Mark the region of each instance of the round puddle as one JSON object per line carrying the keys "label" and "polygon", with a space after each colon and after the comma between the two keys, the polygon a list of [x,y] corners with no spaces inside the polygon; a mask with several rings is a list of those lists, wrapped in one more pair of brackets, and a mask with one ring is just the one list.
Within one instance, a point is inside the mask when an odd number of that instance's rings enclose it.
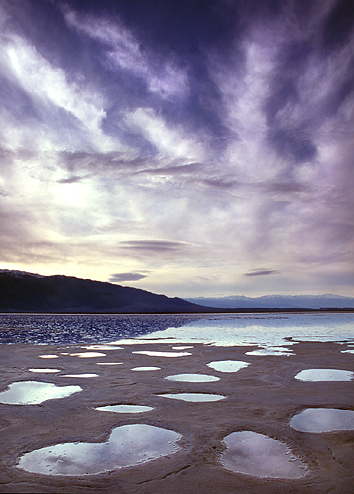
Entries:
{"label": "round puddle", "polygon": [[35,381],[25,381],[21,382],[16,382],[9,385],[9,389],[0,393],[0,403],[6,404],[27,405],[39,404],[51,399],[57,399],[64,398],[83,389],[79,386],[57,386],[51,383],[46,383]]}
{"label": "round puddle", "polygon": [[173,375],[165,377],[166,380],[181,382],[214,382],[220,380],[220,378],[215,376],[208,375],[202,374],[179,374],[177,375]]}
{"label": "round puddle", "polygon": [[346,430],[354,430],[354,411],[337,409],[313,408],[308,408],[293,417],[290,422],[290,426],[295,429],[302,432],[319,433]]}
{"label": "round puddle", "polygon": [[151,367],[137,367],[130,369],[133,371],[143,371],[141,372],[148,371],[152,371],[161,370],[161,368],[159,367],[149,366]]}
{"label": "round puddle", "polygon": [[214,394],[200,393],[171,393],[169,394],[162,394],[156,395],[162,397],[190,402],[210,402],[219,401],[227,397],[223,395]]}
{"label": "round puddle", "polygon": [[333,369],[308,369],[299,372],[295,377],[295,379],[303,381],[311,382],[322,381],[349,381],[353,379],[354,373],[350,371]]}
{"label": "round puddle", "polygon": [[64,443],[42,448],[25,454],[20,457],[17,467],[26,471],[39,474],[72,476],[91,475],[122,468],[133,466],[175,453],[181,449],[177,443],[183,436],[174,431],[143,424],[134,424],[114,428],[107,442],[101,443]]}
{"label": "round puddle", "polygon": [[239,371],[241,369],[246,367],[250,365],[249,363],[241,361],[228,360],[224,360],[222,361],[213,361],[207,364],[207,366],[214,369],[215,370],[226,373],[231,373]]}
{"label": "round puddle", "polygon": [[239,473],[260,477],[266,477],[290,479],[303,477],[307,473],[306,465],[298,458],[293,454],[288,446],[280,441],[271,438],[265,435],[249,431],[242,431],[232,433],[224,438],[224,442],[226,446],[226,450],[221,456],[221,464],[228,470]]}
{"label": "round puddle", "polygon": [[171,352],[165,351],[167,352],[159,351],[134,351],[131,353],[136,354],[140,354],[149,356],[164,357],[179,357],[192,355],[191,353],[187,352]]}
{"label": "round puddle", "polygon": [[119,405],[113,405],[97,407],[96,406],[95,410],[111,412],[118,413],[141,413],[151,411],[154,409],[153,407],[136,405],[131,405],[121,404]]}

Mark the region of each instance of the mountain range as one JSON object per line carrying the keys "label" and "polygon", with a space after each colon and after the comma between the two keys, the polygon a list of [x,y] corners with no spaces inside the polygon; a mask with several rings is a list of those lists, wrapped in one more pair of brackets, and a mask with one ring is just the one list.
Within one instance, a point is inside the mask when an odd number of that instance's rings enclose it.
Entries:
{"label": "mountain range", "polygon": [[143,290],[110,283],[59,275],[47,276],[21,271],[0,269],[0,312],[77,313],[184,313],[241,311],[299,309],[354,309],[354,298],[332,295],[333,294],[316,296],[302,295],[285,296],[279,295],[271,295],[253,298],[242,296],[207,298],[200,297],[187,299],[173,298]]}
{"label": "mountain range", "polygon": [[208,309],[178,298],[170,298],[164,295],[155,294],[147,291],[104,282],[95,281],[60,275],[46,276],[21,271],[5,270],[0,270],[0,312],[28,312],[107,313],[155,313],[204,312]]}
{"label": "mountain range", "polygon": [[234,296],[209,298],[199,297],[185,299],[191,302],[203,306],[209,306],[222,309],[254,309],[258,308],[271,309],[314,309],[329,309],[333,308],[337,309],[354,308],[354,297],[348,297],[329,294],[324,295],[269,295],[258,297]]}

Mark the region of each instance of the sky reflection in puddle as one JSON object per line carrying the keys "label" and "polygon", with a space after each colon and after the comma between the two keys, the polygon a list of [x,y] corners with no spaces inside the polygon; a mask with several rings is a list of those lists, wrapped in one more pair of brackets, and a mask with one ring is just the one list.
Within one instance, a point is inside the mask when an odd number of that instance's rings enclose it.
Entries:
{"label": "sky reflection in puddle", "polygon": [[46,354],[48,355],[43,355],[39,356],[39,358],[46,359],[54,359],[58,358],[58,355]]}
{"label": "sky reflection in puddle", "polygon": [[110,405],[106,406],[96,407],[95,410],[111,412],[118,413],[141,413],[151,411],[155,408],[147,406],[133,405],[121,404],[119,405]]}
{"label": "sky reflection in puddle", "polygon": [[171,352],[165,351],[167,352],[161,351],[134,351],[131,353],[135,354],[139,354],[151,356],[162,357],[180,357],[192,355],[191,353],[187,352]]}
{"label": "sky reflection in puddle", "polygon": [[59,369],[47,368],[32,368],[27,370],[29,370],[29,372],[38,373],[56,373],[61,371]]}
{"label": "sky reflection in puddle", "polygon": [[226,450],[221,456],[221,464],[228,470],[239,473],[260,477],[284,478],[288,479],[299,478],[305,475],[307,471],[305,464],[293,454],[288,446],[280,441],[271,438],[265,435],[250,431],[241,431],[239,432],[234,432],[224,438],[224,442],[226,446]]}
{"label": "sky reflection in puddle", "polygon": [[87,350],[99,350],[103,351],[108,350],[121,350],[124,348],[122,347],[112,345],[108,345],[92,344],[94,345],[84,346],[80,347]]}
{"label": "sky reflection in puddle", "polygon": [[293,417],[290,422],[290,426],[295,429],[302,432],[321,433],[326,432],[346,430],[354,430],[354,411],[337,409],[315,408],[308,408]]}
{"label": "sky reflection in puddle", "polygon": [[39,449],[23,455],[19,460],[18,467],[29,472],[50,475],[64,475],[68,476],[97,474],[103,472],[136,465],[178,452],[180,448],[177,443],[182,437],[178,432],[143,424],[134,424],[114,428],[107,442],[103,443],[63,443]]}
{"label": "sky reflection in puddle", "polygon": [[119,365],[123,365],[123,362],[99,362],[95,364],[99,365],[110,366]]}
{"label": "sky reflection in puddle", "polygon": [[213,361],[207,364],[207,366],[215,370],[226,373],[231,373],[239,371],[241,369],[246,367],[250,365],[249,363],[241,361],[228,360],[225,360],[221,361]]}
{"label": "sky reflection in puddle", "polygon": [[227,397],[223,395],[214,394],[200,393],[168,393],[156,395],[162,397],[190,402],[208,402],[219,401]]}
{"label": "sky reflection in puddle", "polygon": [[46,383],[35,381],[24,381],[20,382],[17,382],[10,384],[7,390],[0,393],[0,403],[7,404],[26,405],[39,404],[51,399],[57,399],[64,398],[82,390],[81,386],[57,386],[51,383]]}
{"label": "sky reflection in puddle", "polygon": [[97,377],[100,375],[93,373],[88,373],[84,374],[84,373],[82,374],[68,374],[60,376],[60,377],[71,378],[88,378]]}
{"label": "sky reflection in puddle", "polygon": [[245,355],[262,356],[293,356],[294,354],[290,349],[283,347],[266,347],[246,352]]}
{"label": "sky reflection in puddle", "polygon": [[106,354],[98,352],[81,352],[79,353],[72,353],[68,355],[72,356],[76,356],[80,358],[94,358],[99,357],[106,356]]}
{"label": "sky reflection in puddle", "polygon": [[143,371],[141,372],[148,371],[152,371],[161,370],[161,368],[159,367],[149,366],[151,367],[137,367],[130,369],[133,371]]}
{"label": "sky reflection in puddle", "polygon": [[202,374],[190,374],[186,373],[188,374],[183,374],[173,375],[165,377],[166,380],[181,382],[214,382],[220,380],[220,378],[215,376],[208,375]]}
{"label": "sky reflection in puddle", "polygon": [[295,374],[295,379],[302,381],[312,382],[319,381],[349,381],[353,379],[354,373],[350,371],[333,369],[309,369],[301,371],[296,375]]}

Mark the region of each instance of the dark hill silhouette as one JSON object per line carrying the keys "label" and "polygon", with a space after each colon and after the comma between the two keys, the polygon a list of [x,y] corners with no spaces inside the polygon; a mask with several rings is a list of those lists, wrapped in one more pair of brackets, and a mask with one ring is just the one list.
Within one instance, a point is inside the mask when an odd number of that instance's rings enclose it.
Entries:
{"label": "dark hill silhouette", "polygon": [[144,290],[121,286],[115,284],[59,275],[45,276],[20,271],[0,270],[0,312],[52,312],[111,313],[159,313],[204,312],[208,309],[178,298],[170,298],[164,295],[155,294]]}

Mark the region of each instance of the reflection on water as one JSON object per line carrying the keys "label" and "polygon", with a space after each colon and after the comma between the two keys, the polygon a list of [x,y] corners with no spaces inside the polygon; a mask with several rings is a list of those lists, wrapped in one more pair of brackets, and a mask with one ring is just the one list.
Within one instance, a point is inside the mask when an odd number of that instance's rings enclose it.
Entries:
{"label": "reflection on water", "polygon": [[59,369],[47,368],[32,368],[27,370],[31,371],[29,372],[40,373],[56,373],[61,371]]}
{"label": "reflection on water", "polygon": [[43,355],[39,356],[39,358],[46,359],[54,359],[58,358],[58,355],[48,354],[47,355]]}
{"label": "reflection on water", "polygon": [[79,386],[57,386],[51,383],[46,383],[35,381],[25,381],[21,382],[16,382],[9,385],[9,389],[0,393],[0,403],[7,404],[26,405],[39,404],[51,399],[57,399],[66,397],[83,389]]}
{"label": "reflection on water", "polygon": [[99,365],[108,366],[121,365],[124,363],[122,362],[98,362],[95,364]]}
{"label": "reflection on water", "polygon": [[318,433],[345,430],[354,430],[354,411],[337,409],[315,408],[308,408],[293,417],[290,422],[291,427],[299,431],[304,432]]}
{"label": "reflection on water", "polygon": [[207,366],[221,372],[230,373],[236,372],[243,368],[244,368],[250,365],[249,363],[241,361],[231,360],[224,360],[222,361],[213,361],[207,364]]}
{"label": "reflection on water", "polygon": [[180,449],[177,443],[183,436],[173,431],[143,424],[133,424],[115,428],[106,443],[64,443],[42,448],[25,454],[19,459],[18,467],[29,472],[50,475],[64,475],[69,476],[94,474],[136,465],[175,453]]}
{"label": "reflection on water", "polygon": [[221,462],[226,469],[234,472],[246,474],[259,477],[283,478],[290,479],[302,477],[306,474],[306,466],[301,460],[292,454],[290,448],[285,444],[277,440],[272,439],[265,435],[249,431],[241,431],[239,432],[234,432],[224,438],[226,449],[221,458]]}
{"label": "reflection on water", "polygon": [[97,377],[100,375],[93,373],[84,373],[80,374],[66,374],[59,377],[74,378],[88,378]]}
{"label": "reflection on water", "polygon": [[80,358],[94,358],[99,357],[106,356],[106,354],[98,352],[82,352],[80,353],[73,353],[69,355],[72,356],[76,356]]}
{"label": "reflection on water", "polygon": [[208,375],[202,374],[195,374],[191,373],[193,374],[183,374],[173,375],[165,377],[165,379],[173,381],[182,382],[214,382],[220,380],[220,378],[215,376]]}
{"label": "reflection on water", "polygon": [[156,395],[162,397],[190,402],[210,402],[219,401],[226,398],[226,396],[216,394],[200,393],[167,393],[163,394]]}
{"label": "reflection on water", "polygon": [[353,379],[354,373],[350,371],[333,369],[309,369],[299,372],[295,377],[295,379],[303,381],[309,381],[313,382],[318,381],[349,381]]}
{"label": "reflection on water", "polygon": [[280,347],[275,347],[269,346],[269,347],[251,351],[249,351],[245,353],[246,355],[261,356],[291,356],[295,354],[289,349],[284,347],[278,346]]}
{"label": "reflection on water", "polygon": [[130,370],[135,371],[143,371],[141,372],[148,371],[152,371],[161,370],[161,368],[159,367],[149,366],[151,367],[145,366],[147,367],[135,367]]}
{"label": "reflection on water", "polygon": [[151,356],[162,357],[179,357],[192,355],[191,353],[185,352],[171,352],[165,351],[167,352],[159,351],[134,351],[131,353],[135,354],[139,354]]}
{"label": "reflection on water", "polygon": [[113,405],[96,407],[95,409],[100,411],[104,411],[118,413],[141,413],[149,411],[151,411],[155,408],[147,406],[133,405],[121,404],[119,405]]}
{"label": "reflection on water", "polygon": [[106,345],[95,344],[91,345],[82,347],[83,349],[90,350],[99,350],[103,351],[108,350],[121,350],[124,348],[122,347],[111,345]]}

